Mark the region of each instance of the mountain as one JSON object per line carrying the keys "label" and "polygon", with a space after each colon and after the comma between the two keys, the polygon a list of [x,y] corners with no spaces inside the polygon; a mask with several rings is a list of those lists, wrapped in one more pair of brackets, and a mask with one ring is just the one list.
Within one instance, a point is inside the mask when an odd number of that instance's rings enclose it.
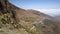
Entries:
{"label": "mountain", "polygon": [[33,14],[35,13],[30,12],[27,10],[17,7],[9,2],[8,0],[0,0],[0,34],[60,34],[60,23],[57,23],[49,19],[48,20],[46,16],[45,18],[45,15],[41,14],[42,15]]}
{"label": "mountain", "polygon": [[26,11],[28,11],[36,15],[44,17],[46,19],[53,20],[51,21],[58,22],[54,17],[50,16],[39,11],[37,10],[29,9]]}
{"label": "mountain", "polygon": [[53,19],[53,17],[48,15],[36,10],[30,9],[28,9],[28,11],[33,13],[37,15],[45,17],[47,19]]}
{"label": "mountain", "polygon": [[60,15],[56,15],[55,17],[54,15],[55,20],[59,21],[60,23]]}

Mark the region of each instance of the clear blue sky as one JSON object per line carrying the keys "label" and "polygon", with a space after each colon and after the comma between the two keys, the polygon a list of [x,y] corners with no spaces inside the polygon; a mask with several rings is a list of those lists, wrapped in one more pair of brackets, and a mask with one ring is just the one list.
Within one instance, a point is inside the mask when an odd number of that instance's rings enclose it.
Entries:
{"label": "clear blue sky", "polygon": [[[10,2],[15,5],[21,8],[23,8],[23,9],[36,9],[36,10],[42,10],[42,12],[44,12],[44,13],[50,13],[52,8],[54,10],[52,14],[54,13],[54,11],[57,12],[57,9],[59,9],[60,12],[60,0],[9,0],[9,2]],[[44,10],[41,9],[48,9],[44,11]],[[50,12],[48,12],[47,10],[50,10]],[[56,11],[55,10],[56,10]]]}
{"label": "clear blue sky", "polygon": [[60,0],[9,0],[10,2],[19,7],[27,9],[60,9]]}

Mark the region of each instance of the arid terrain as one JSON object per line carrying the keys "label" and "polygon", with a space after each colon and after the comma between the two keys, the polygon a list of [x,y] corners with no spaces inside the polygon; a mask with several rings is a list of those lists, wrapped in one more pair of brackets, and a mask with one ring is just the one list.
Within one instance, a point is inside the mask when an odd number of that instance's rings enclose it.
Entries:
{"label": "arid terrain", "polygon": [[54,20],[54,18],[50,16],[43,13],[39,12],[35,10],[27,10],[20,8],[19,8],[12,4],[7,0],[0,0],[0,34],[60,34],[60,23]]}

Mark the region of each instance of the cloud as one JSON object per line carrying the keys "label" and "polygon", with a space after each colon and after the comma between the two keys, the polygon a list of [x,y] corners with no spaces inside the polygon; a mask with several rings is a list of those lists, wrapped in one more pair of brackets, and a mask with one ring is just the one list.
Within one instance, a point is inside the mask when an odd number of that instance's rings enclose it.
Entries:
{"label": "cloud", "polygon": [[60,9],[34,9],[44,13],[52,16],[59,15],[60,13]]}

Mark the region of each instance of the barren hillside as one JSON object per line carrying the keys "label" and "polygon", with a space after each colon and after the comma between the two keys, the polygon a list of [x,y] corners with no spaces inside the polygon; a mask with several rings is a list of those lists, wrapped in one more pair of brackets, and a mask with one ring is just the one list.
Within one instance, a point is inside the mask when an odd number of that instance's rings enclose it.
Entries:
{"label": "barren hillside", "polygon": [[0,0],[0,34],[60,34],[60,27],[59,26],[60,24],[53,22],[52,20],[46,19],[47,18],[41,15],[42,16],[40,16],[25,10],[21,8],[19,8],[8,2],[8,0]]}

